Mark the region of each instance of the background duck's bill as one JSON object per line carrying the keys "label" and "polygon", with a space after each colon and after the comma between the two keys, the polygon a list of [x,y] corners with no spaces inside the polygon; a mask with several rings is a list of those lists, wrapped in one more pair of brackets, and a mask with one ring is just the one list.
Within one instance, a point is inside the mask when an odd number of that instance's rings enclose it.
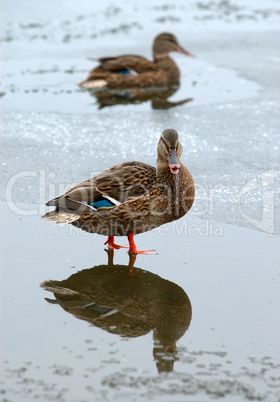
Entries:
{"label": "background duck's bill", "polygon": [[182,53],[190,57],[195,57],[194,54],[193,54],[190,52],[184,49],[183,47],[179,46],[178,45],[177,52],[178,52]]}

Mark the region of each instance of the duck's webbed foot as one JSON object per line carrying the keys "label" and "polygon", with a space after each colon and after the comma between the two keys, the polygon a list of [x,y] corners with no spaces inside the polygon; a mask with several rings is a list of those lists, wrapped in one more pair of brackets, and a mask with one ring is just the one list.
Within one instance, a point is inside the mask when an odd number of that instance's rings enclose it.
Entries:
{"label": "duck's webbed foot", "polygon": [[129,253],[138,254],[145,254],[147,255],[156,254],[155,250],[138,250],[135,244],[134,240],[134,236],[132,232],[128,232],[127,237],[128,237],[129,245]]}
{"label": "duck's webbed foot", "polygon": [[108,236],[108,238],[106,242],[103,244],[106,245],[108,244],[108,247],[113,250],[115,249],[117,250],[121,248],[129,248],[129,246],[117,245],[119,244],[114,243],[114,236]]}

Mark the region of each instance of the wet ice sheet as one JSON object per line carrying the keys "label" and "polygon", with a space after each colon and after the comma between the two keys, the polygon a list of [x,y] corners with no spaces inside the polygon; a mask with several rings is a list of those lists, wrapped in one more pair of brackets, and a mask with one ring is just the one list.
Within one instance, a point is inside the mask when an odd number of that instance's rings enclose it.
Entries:
{"label": "wet ice sheet", "polygon": [[154,165],[156,161],[156,147],[160,133],[168,126],[177,129],[184,148],[182,161],[192,173],[196,187],[196,198],[191,213],[218,221],[246,226],[272,233],[279,233],[279,160],[280,147],[278,102],[274,100],[255,100],[227,103],[200,108],[160,111],[151,114],[131,112],[129,120],[125,112],[120,112],[116,115],[107,113],[102,116],[42,114],[7,114],[3,129],[4,152],[2,156],[4,177],[2,193],[5,198],[15,204],[19,202],[40,202],[40,212],[44,213],[44,202],[61,194],[72,185],[88,178],[110,166],[126,160],[138,160]]}
{"label": "wet ice sheet", "polygon": [[[41,60],[39,66],[36,60],[6,62],[3,67],[5,72],[2,99],[6,111],[40,112],[79,113],[95,113],[99,107],[97,99],[87,90],[79,88],[77,83],[86,78],[90,70],[98,64],[91,62],[84,63],[84,69],[77,67],[77,61],[69,59],[56,60],[58,64],[50,64],[49,58],[44,64]],[[168,100],[174,103],[190,97],[192,105],[201,105],[218,102],[230,101],[247,98],[256,95],[261,87],[254,82],[246,81],[235,72],[222,67],[215,66],[202,60],[187,60],[182,56],[174,56],[182,71],[181,84],[179,89]],[[138,111],[151,109],[151,101],[141,103],[113,106],[116,111],[129,109]],[[149,51],[152,45],[151,39],[149,46]],[[30,62],[34,67],[30,69]]]}
{"label": "wet ice sheet", "polygon": [[[43,298],[53,296],[39,287],[42,281],[50,279],[63,280],[78,271],[107,263],[107,256],[103,249],[104,236],[85,235],[75,229],[56,227],[39,220],[39,216],[21,217],[11,212],[2,204],[2,222],[5,235],[1,242],[2,251],[9,250],[2,259],[2,273],[1,286],[2,306],[1,319],[6,330],[1,336],[1,375],[3,396],[14,401],[45,400],[66,400],[77,401],[88,400],[94,396],[95,400],[132,399],[171,400],[182,401],[189,397],[195,401],[221,397],[227,401],[255,399],[271,401],[279,399],[279,326],[276,318],[280,307],[278,262],[279,258],[278,238],[246,229],[211,222],[213,232],[208,231],[208,235],[198,235],[198,230],[205,231],[205,221],[190,216],[180,220],[180,226],[168,225],[166,229],[137,236],[136,241],[139,248],[155,247],[159,254],[155,256],[138,256],[135,266],[158,275],[182,287],[190,298],[193,314],[189,329],[177,343],[177,349],[173,372],[158,374],[152,353],[153,347],[152,333],[136,338],[121,338],[78,319],[64,311],[57,305],[51,305]],[[115,253],[115,264],[128,264],[128,255],[123,249]],[[179,227],[182,231],[181,236],[175,234]],[[119,239],[122,244],[126,239]]]}
{"label": "wet ice sheet", "polygon": [[[1,127],[2,137],[1,157],[4,177],[1,193],[4,199],[11,195],[15,202],[39,202],[42,213],[45,200],[64,192],[68,186],[90,177],[94,173],[121,161],[136,159],[155,165],[158,136],[168,126],[178,130],[184,147],[183,160],[194,176],[198,194],[192,211],[200,216],[263,230],[270,233],[279,233],[279,90],[275,83],[279,81],[279,64],[277,35],[279,11],[275,2],[259,4],[256,8],[254,1],[244,5],[239,2],[216,2],[193,3],[187,10],[184,4],[168,5],[142,3],[137,8],[103,4],[100,11],[78,14],[61,1],[61,8],[50,14],[35,5],[33,18],[23,19],[25,7],[11,18],[11,9],[6,5],[7,20],[2,30],[3,52],[4,58],[2,76],[5,94],[2,98],[5,114]],[[175,32],[183,45],[198,55],[194,60],[174,54],[182,72],[181,88],[171,97],[176,100],[193,96],[193,102],[169,111],[151,110],[149,104],[117,106],[98,110],[94,100],[86,91],[78,90],[74,83],[86,76],[92,65],[85,57],[92,54],[92,48],[98,55],[111,54],[113,37],[115,53],[127,52],[130,47],[149,57],[152,37],[163,28]],[[111,30],[122,16],[125,22],[139,20],[144,10],[149,17],[145,21]],[[186,34],[186,21],[190,30]],[[83,10],[87,10],[85,1]]]}
{"label": "wet ice sheet", "polygon": [[[269,63],[269,74],[264,75],[270,83],[279,70],[279,57],[277,57],[277,35],[264,36],[278,27],[280,11],[275,2],[266,2],[257,6],[252,2],[246,2],[246,6],[237,2],[193,2],[187,6],[183,3],[169,4],[143,2],[137,5],[128,5],[122,2],[114,3],[106,1],[93,10],[88,1],[83,1],[79,12],[65,1],[61,1],[55,10],[45,10],[45,6],[32,5],[32,14],[26,15],[27,3],[23,2],[15,7],[12,0],[3,7],[6,18],[1,32],[2,52],[4,59],[1,75],[2,87],[1,91],[6,110],[49,111],[88,113],[96,109],[96,101],[85,91],[79,90],[75,83],[85,78],[94,64],[86,58],[135,52],[151,58],[152,38],[162,30],[175,32],[182,44],[196,54],[196,59],[190,59],[178,54],[174,56],[182,72],[181,88],[171,99],[176,100],[188,97],[194,98],[195,105],[254,97],[261,88],[253,79],[257,78],[253,70],[263,70],[265,65]],[[258,53],[258,43],[270,40],[269,53]],[[251,80],[247,80],[238,74],[238,70],[245,71]],[[150,106],[144,104],[136,108],[146,109]]]}

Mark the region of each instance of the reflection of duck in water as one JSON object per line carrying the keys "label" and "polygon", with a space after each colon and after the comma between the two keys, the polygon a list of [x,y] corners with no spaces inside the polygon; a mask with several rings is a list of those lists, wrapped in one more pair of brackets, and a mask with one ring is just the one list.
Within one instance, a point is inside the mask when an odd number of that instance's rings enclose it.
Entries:
{"label": "reflection of duck in water", "polygon": [[170,87],[144,89],[138,88],[129,88],[121,90],[100,91],[90,92],[92,96],[96,98],[100,109],[110,106],[119,105],[135,104],[135,105],[149,101],[151,101],[152,109],[159,109],[164,110],[172,108],[189,102],[193,100],[192,98],[188,98],[181,100],[177,101],[173,101],[167,100],[178,90],[178,86],[168,86]]}
{"label": "reflection of duck in water", "polygon": [[79,83],[80,86],[90,89],[119,88],[142,88],[163,86],[175,84],[179,83],[180,72],[175,62],[169,57],[169,53],[173,51],[179,52],[189,56],[193,56],[191,53],[183,49],[179,44],[176,37],[170,33],[162,33],[155,38],[153,46],[153,52],[154,60],[150,61],[143,57],[136,55],[124,55],[116,57],[104,57],[96,60],[101,64],[92,70],[87,79]]}
{"label": "reflection of duck in water", "polygon": [[76,185],[70,189],[63,195],[48,202],[47,206],[56,206],[55,210],[46,214],[41,218],[47,221],[59,223],[69,223],[88,232],[108,236],[107,244],[112,248],[118,249],[122,247],[114,243],[114,236],[122,236],[127,235],[129,242],[129,251],[135,253],[143,253],[147,252],[137,250],[134,240],[134,235],[148,231],[166,223],[179,219],[188,212],[194,202],[194,186],[193,179],[190,173],[180,160],[183,148],[179,140],[177,130],[167,129],[162,133],[158,143],[157,168],[137,161],[121,163],[106,170],[92,178]]}
{"label": "reflection of duck in water", "polygon": [[60,281],[51,280],[43,282],[41,286],[46,290],[53,292],[56,300],[47,300],[52,303],[57,303],[66,311],[78,318],[86,321],[113,334],[117,334],[123,337],[136,337],[144,335],[153,329],[154,341],[154,355],[159,371],[171,371],[176,357],[176,341],[182,337],[188,328],[191,320],[192,312],[191,304],[187,295],[181,287],[150,272],[139,268],[133,268],[133,274],[129,275],[136,256],[130,256],[130,267],[122,265],[112,265],[113,250],[109,250],[109,264],[97,266],[90,269],[86,269],[72,275],[68,279]]}

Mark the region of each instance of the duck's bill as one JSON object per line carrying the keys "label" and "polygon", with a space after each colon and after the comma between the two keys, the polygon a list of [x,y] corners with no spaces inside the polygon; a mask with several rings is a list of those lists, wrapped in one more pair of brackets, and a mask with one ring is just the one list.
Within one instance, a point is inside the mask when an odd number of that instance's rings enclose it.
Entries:
{"label": "duck's bill", "polygon": [[180,164],[178,160],[177,155],[175,150],[170,150],[168,157],[169,168],[173,174],[177,174],[178,173],[180,168]]}
{"label": "duck's bill", "polygon": [[195,57],[194,54],[193,54],[190,52],[184,49],[183,47],[179,46],[177,48],[177,52],[183,53],[184,54],[190,57]]}
{"label": "duck's bill", "polygon": [[170,169],[173,174],[177,174],[179,172],[180,166],[179,164],[172,164],[174,165],[169,164]]}

